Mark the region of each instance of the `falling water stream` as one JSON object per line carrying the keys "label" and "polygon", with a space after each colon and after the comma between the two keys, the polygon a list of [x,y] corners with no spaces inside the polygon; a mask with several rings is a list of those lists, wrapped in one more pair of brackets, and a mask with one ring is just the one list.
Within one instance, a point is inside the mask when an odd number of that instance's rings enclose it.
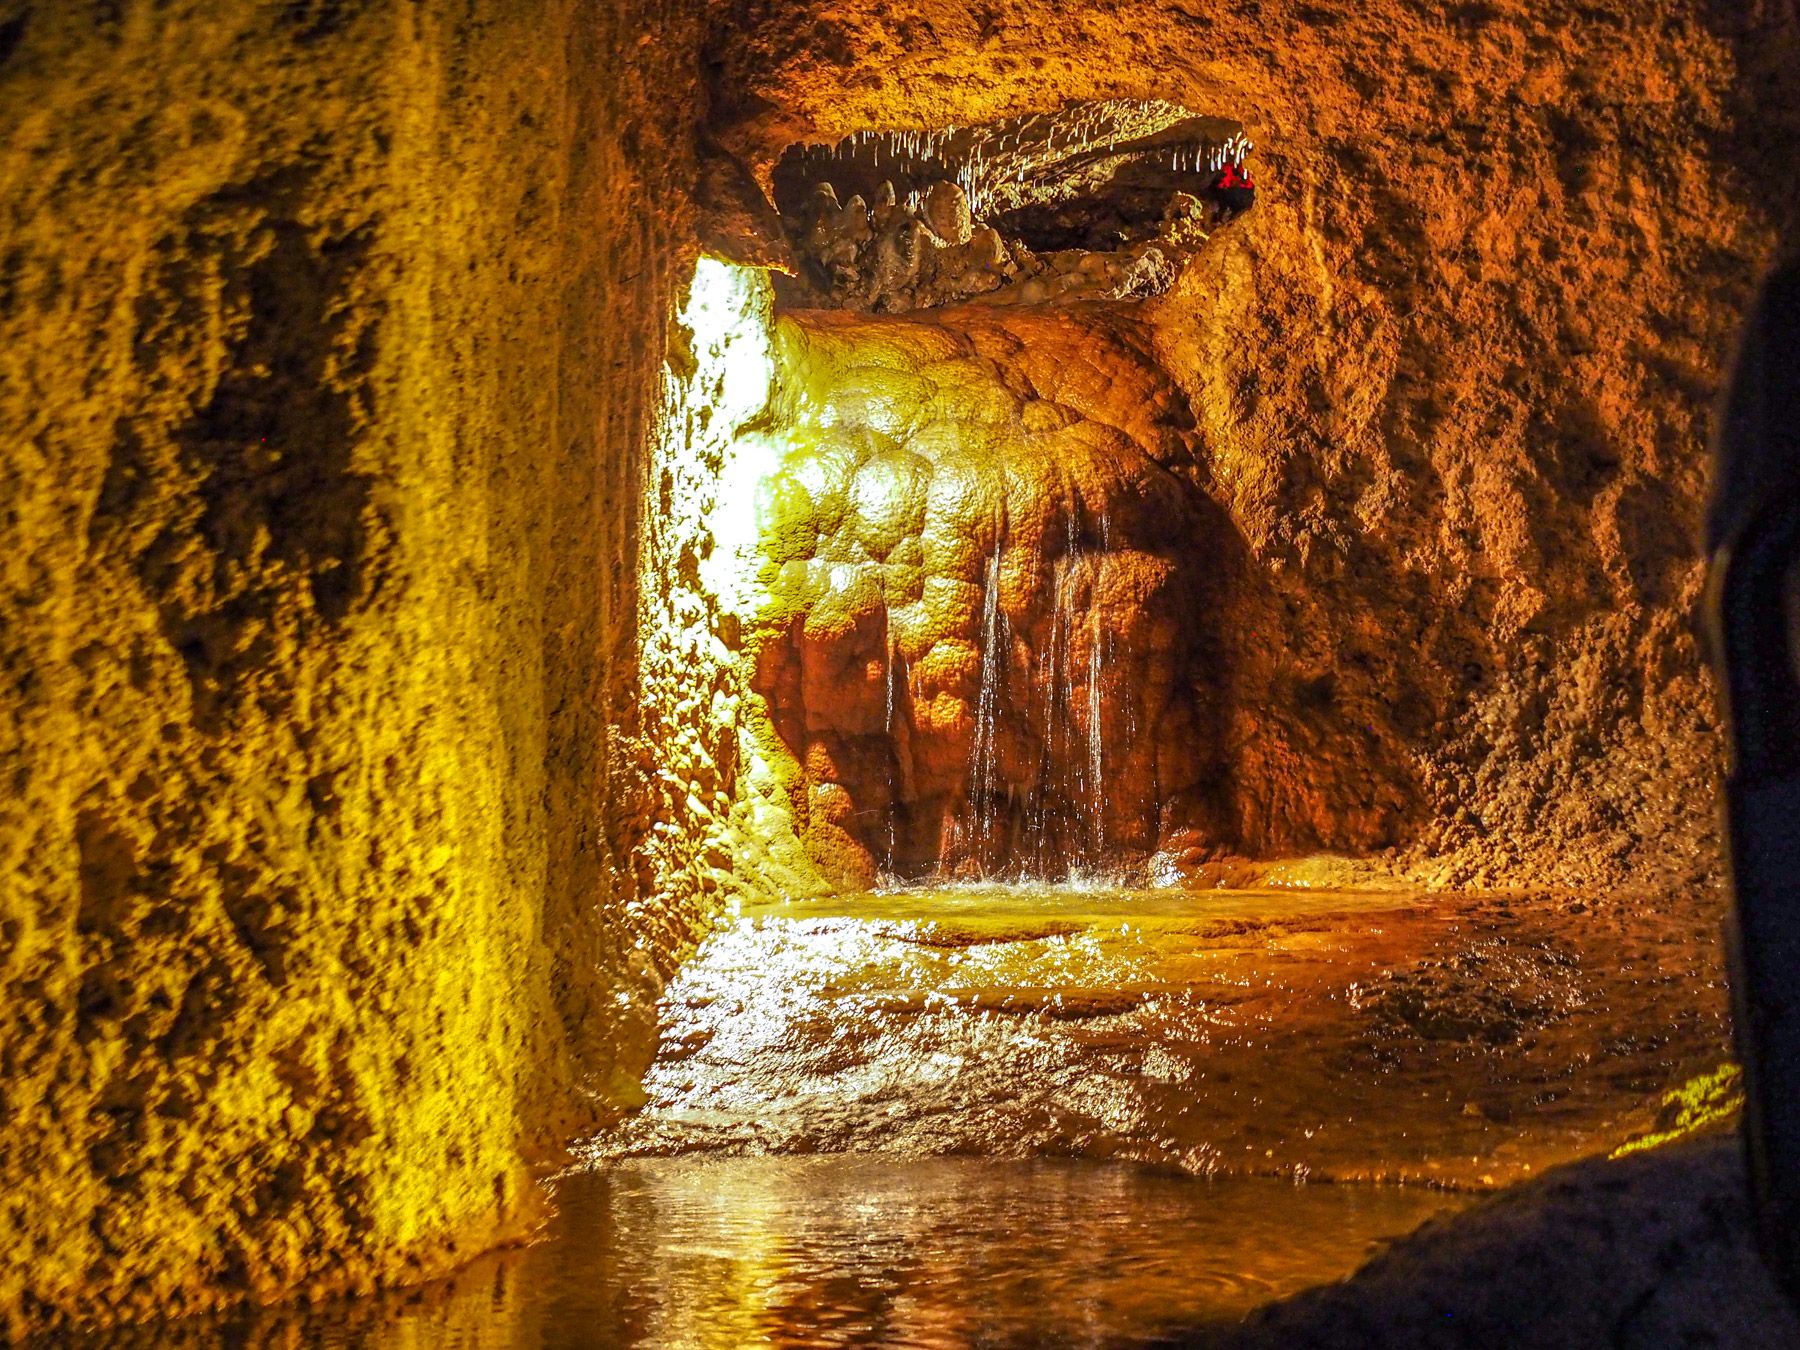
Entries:
{"label": "falling water stream", "polygon": [[[1064,550],[1054,588],[1055,606],[1043,648],[1028,671],[1026,685],[1038,691],[1034,730],[1040,738],[1037,775],[1026,804],[1024,837],[1015,846],[1012,866],[984,866],[982,875],[1043,881],[1092,880],[1111,875],[1106,828],[1106,759],[1104,702],[1107,695],[1107,662],[1112,653],[1098,599],[1100,576],[1110,542],[1105,517],[1101,517],[1101,549],[1093,553],[1082,547],[1074,502],[1065,515]],[[992,750],[982,738],[982,716],[987,714],[988,628],[984,623],[983,689],[971,783],[980,787],[983,763]],[[1078,667],[1077,636],[1087,633],[1086,665]],[[1078,698],[1078,683],[1085,683],[1085,698]]]}
{"label": "falling water stream", "polygon": [[[1039,737],[1038,768],[1018,834],[1011,814],[1017,788],[1005,781],[1002,763],[1013,635],[1001,599],[1002,536],[985,567],[979,637],[980,660],[961,834],[974,875],[988,879],[1008,877],[1050,881],[1103,875],[1108,862],[1105,816],[1105,744],[1108,637],[1096,602],[1107,526],[1103,519],[1101,552],[1083,550],[1073,505],[1067,514],[1065,549],[1055,588],[1056,601],[1044,649],[1027,665],[1025,687],[1039,691],[1034,729]],[[895,698],[898,660],[890,639],[886,662],[886,734],[892,746],[896,728]],[[893,876],[895,806],[889,807],[886,875]],[[1088,635],[1085,667],[1078,670],[1076,638],[1084,629]],[[1085,682],[1085,698],[1078,698],[1078,685]],[[899,771],[890,768],[890,789]]]}
{"label": "falling water stream", "polygon": [[885,814],[886,835],[883,873],[890,876],[894,874],[898,839],[899,817],[901,808],[900,777],[901,772],[895,740],[896,725],[896,688],[899,678],[897,648],[890,623],[886,631],[885,645],[884,736],[889,749],[888,774],[888,801]]}
{"label": "falling water stream", "polygon": [[998,747],[1001,689],[1005,674],[1006,621],[1000,605],[1000,554],[998,546],[989,560],[983,606],[980,684],[975,715],[975,731],[971,759],[971,787],[968,806],[973,817],[974,856],[983,873],[992,869],[1000,840],[1000,772]]}
{"label": "falling water stream", "polygon": [[1102,711],[1106,638],[1100,601],[1101,570],[1110,547],[1108,520],[1101,514],[1101,546],[1089,577],[1089,605],[1091,620],[1089,655],[1087,725],[1088,753],[1088,782],[1087,786],[1088,816],[1091,828],[1088,844],[1091,866],[1103,865],[1107,844],[1105,829],[1104,726]]}

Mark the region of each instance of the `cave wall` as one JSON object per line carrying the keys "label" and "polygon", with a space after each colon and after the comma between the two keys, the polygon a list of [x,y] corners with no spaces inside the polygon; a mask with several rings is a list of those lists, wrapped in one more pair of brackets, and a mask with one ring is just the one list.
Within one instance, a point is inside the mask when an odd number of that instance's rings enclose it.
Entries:
{"label": "cave wall", "polygon": [[703,256],[678,295],[662,377],[659,407],[643,470],[642,527],[638,543],[639,605],[635,715],[618,740],[632,773],[629,794],[619,800],[639,842],[633,850],[635,928],[665,933],[664,941],[649,944],[659,977],[673,972],[667,959],[685,956],[690,935],[729,904],[829,892],[834,885],[811,842],[805,787],[771,727],[767,703],[751,686],[757,623],[766,596],[757,581],[760,494],[771,462],[772,428],[781,374],[771,279],[765,270]]}
{"label": "cave wall", "polygon": [[810,850],[839,885],[868,885],[879,873],[1053,876],[1141,862],[1190,835],[1216,842],[1226,837],[1225,581],[1238,552],[1228,520],[1194,487],[1185,400],[1156,367],[1141,329],[1110,314],[966,308],[895,321],[830,311],[784,318],[779,329],[781,458],[763,484],[764,510],[757,568],[765,589],[750,636],[753,693],[766,703],[776,736],[763,752],[785,757],[805,789],[796,804]]}
{"label": "cave wall", "polygon": [[[764,551],[770,594],[754,686],[769,701],[782,741],[805,767],[814,839],[836,842],[854,872],[1059,872],[1073,866],[1098,867],[1113,847],[1154,848],[1160,832],[1158,749],[1190,789],[1206,770],[1193,708],[1173,694],[1197,637],[1179,593],[1205,552],[1180,481],[1161,460],[1180,456],[1180,442],[1156,416],[1171,411],[1168,395],[1122,362],[1113,382],[1086,364],[1077,328],[1053,315],[1010,328],[977,311],[945,311],[922,323],[823,314],[789,322],[782,331],[792,383],[783,402],[794,445],[768,489],[774,508]],[[1021,351],[1098,376],[1038,389],[1010,358]],[[1099,774],[1092,760],[1103,747],[1110,760]]]}
{"label": "cave wall", "polygon": [[634,518],[670,298],[686,275],[695,35],[677,11],[557,0],[238,5],[8,1],[0,14],[0,762],[0,1336],[68,1320],[177,1314],[228,1299],[423,1275],[532,1221],[539,1202],[526,1166],[632,1093],[652,1047],[657,971],[684,934],[645,926],[625,857],[642,831],[608,727],[636,716]]}
{"label": "cave wall", "polygon": [[744,37],[718,51],[737,103],[721,112],[721,138],[766,166],[796,137],[829,142],[856,128],[967,124],[1088,97],[1160,98],[1242,122],[1258,146],[1259,205],[1211,243],[1152,314],[1162,362],[1189,395],[1218,498],[1242,531],[1252,565],[1276,599],[1289,705],[1306,707],[1305,734],[1262,767],[1274,819],[1284,798],[1305,796],[1314,755],[1366,741],[1394,747],[1417,786],[1420,820],[1395,857],[1418,878],[1441,883],[1640,883],[1664,873],[1717,876],[1713,807],[1718,731],[1693,619],[1702,581],[1697,539],[1710,405],[1756,277],[1794,231],[1800,120],[1800,21],[1791,0],[1693,0],[1649,7],[1599,0],[1553,11],[1522,3],[1314,5],[1273,0],[1091,5],[1054,17],[1036,0],[911,0],[898,4],[747,4]]}
{"label": "cave wall", "polygon": [[[699,108],[686,6],[367,0],[258,7],[0,2],[0,672],[0,986],[0,1332],[423,1273],[530,1220],[524,1164],[636,1091],[657,987],[707,902],[653,894],[671,875],[705,891],[712,825],[642,866],[644,836],[731,758],[700,743],[667,779],[640,689],[637,533],[671,314],[691,276],[688,120]],[[1210,479],[1272,604],[1309,740],[1262,767],[1272,803],[1305,789],[1316,749],[1377,742],[1417,777],[1417,874],[1440,881],[1620,881],[1663,861],[1709,874],[1715,727],[1692,625],[1705,412],[1755,275],[1793,226],[1800,42],[1792,0],[1595,1],[1553,15],[1522,3],[1330,8],[1284,0],[1091,4],[743,0],[717,9],[707,57],[717,142],[767,165],[793,137],[996,118],[1079,97],[1161,97],[1244,122],[1261,147],[1262,200],[1143,321],[1194,413]],[[757,804],[740,792],[728,810],[761,831]]]}
{"label": "cave wall", "polygon": [[1324,850],[1365,859],[1409,845],[1433,812],[1394,720],[1366,701],[1346,726],[1334,683],[1310,670],[1285,636],[1291,601],[1252,558],[1186,394],[1163,367],[1147,313],[1114,305],[957,307],[892,318],[840,311],[771,312],[766,274],[706,258],[675,324],[659,433],[647,468],[642,549],[641,726],[629,749],[647,771],[640,889],[664,923],[729,902],[868,887],[885,875],[1244,877]]}

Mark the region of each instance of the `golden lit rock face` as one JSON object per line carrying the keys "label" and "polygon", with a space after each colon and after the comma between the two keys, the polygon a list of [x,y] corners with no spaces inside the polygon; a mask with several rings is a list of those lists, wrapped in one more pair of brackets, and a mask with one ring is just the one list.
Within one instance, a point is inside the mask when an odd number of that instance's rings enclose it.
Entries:
{"label": "golden lit rock face", "polygon": [[1378,754],[1374,777],[1423,796],[1406,862],[1425,880],[1611,882],[1666,867],[1716,875],[1711,795],[1717,728],[1690,616],[1700,588],[1695,545],[1710,402],[1755,274],[1800,217],[1793,172],[1800,42],[1792,21],[1701,2],[1646,7],[1610,0],[1573,14],[1504,1],[1424,16],[1408,6],[1127,2],[1055,16],[1037,0],[1002,0],[976,7],[924,1],[765,6],[759,27],[723,49],[736,99],[720,136],[769,167],[794,140],[828,142],[859,129],[967,125],[1090,97],[1158,98],[1242,122],[1257,146],[1259,205],[1207,248],[1150,314],[1162,363],[1188,397],[1210,461],[1210,493],[1235,521],[1272,606],[1257,639],[1295,716],[1282,738],[1249,744],[1267,793],[1243,800],[1270,828],[1305,804],[1311,772]]}
{"label": "golden lit rock face", "polygon": [[[776,380],[771,286],[765,272],[703,256],[680,297],[645,476],[644,533],[639,545],[638,714],[635,731],[621,742],[636,773],[629,805],[640,838],[631,855],[638,885],[631,908],[638,930],[660,936],[648,946],[648,959],[664,977],[708,919],[727,901],[821,892],[828,885],[799,837],[794,789],[799,769],[777,750],[773,762],[758,748],[767,741],[767,706],[749,690],[745,624],[762,600],[753,572],[759,537],[758,488],[771,468],[771,449],[764,434]],[[769,519],[765,548],[787,547],[778,519]]]}
{"label": "golden lit rock face", "polygon": [[792,764],[795,827],[834,884],[868,883],[878,872],[1049,875],[1155,864],[1165,875],[1232,857],[1271,858],[1322,849],[1358,854],[1408,843],[1429,819],[1394,711],[1346,711],[1357,684],[1326,692],[1293,658],[1288,616],[1218,491],[1217,467],[1181,391],[1159,365],[1151,331],[1137,319],[1096,307],[1059,311],[967,308],[922,318],[880,320],[824,311],[783,318],[754,566],[763,593],[751,631],[751,691],[766,702],[778,740],[759,751]]}
{"label": "golden lit rock face", "polygon": [[631,771],[609,763],[607,724],[635,707],[633,663],[612,660],[634,624],[630,525],[671,287],[684,245],[684,32],[643,50],[629,13],[564,4],[86,7],[30,2],[0,12],[3,228],[0,313],[0,1010],[0,1338],[63,1319],[169,1315],[227,1299],[422,1275],[525,1225],[540,1205],[525,1168],[632,1091],[653,1044],[649,1009],[672,935],[642,928],[613,860],[641,827],[607,807]]}
{"label": "golden lit rock face", "polygon": [[780,739],[806,770],[811,842],[836,877],[868,880],[874,871],[1023,870],[1040,875],[1146,856],[1184,834],[1215,843],[1223,836],[1217,690],[1225,672],[1205,664],[1237,545],[1229,521],[1193,488],[1181,397],[1106,320],[1023,315],[1007,322],[966,310],[932,323],[810,316],[781,324],[784,385],[777,403],[786,455],[764,483],[760,575],[769,595],[758,625],[754,690],[768,701]]}

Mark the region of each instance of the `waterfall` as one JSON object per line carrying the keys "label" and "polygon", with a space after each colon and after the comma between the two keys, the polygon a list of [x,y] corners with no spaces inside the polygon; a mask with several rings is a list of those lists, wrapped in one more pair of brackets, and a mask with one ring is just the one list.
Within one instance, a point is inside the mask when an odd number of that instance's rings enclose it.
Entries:
{"label": "waterfall", "polygon": [[1101,569],[1110,551],[1110,523],[1103,510],[1100,519],[1101,546],[1089,572],[1089,607],[1092,618],[1088,679],[1088,758],[1089,780],[1088,807],[1090,830],[1091,865],[1097,867],[1104,863],[1105,845],[1105,812],[1103,706],[1104,664],[1106,645],[1100,597]]}
{"label": "waterfall", "polygon": [[[889,797],[886,815],[886,843],[884,870],[890,879],[895,873],[895,856],[897,844],[897,819],[900,808],[899,795],[899,750],[894,738],[897,666],[897,653],[890,618],[886,631],[886,640],[884,735],[888,750],[888,777]],[[888,612],[884,593],[884,613]]]}
{"label": "waterfall", "polygon": [[[1099,604],[1100,571],[1110,546],[1110,522],[1101,515],[1099,548],[1084,544],[1079,533],[1078,503],[1070,501],[1064,547],[1049,630],[1034,673],[1041,684],[1041,764],[1029,814],[1031,832],[1030,873],[1037,877],[1093,875],[1103,868],[1107,860],[1105,718],[1106,678],[1111,651]],[[1077,639],[1085,633],[1089,642],[1084,664],[1078,655]],[[1085,702],[1077,694],[1077,679],[1086,681]]]}
{"label": "waterfall", "polygon": [[[1027,688],[1033,689],[1026,724],[1038,733],[1038,771],[1028,787],[1017,837],[1010,830],[1005,806],[1013,794],[1002,779],[999,748],[1010,639],[1008,621],[1000,605],[1000,550],[988,558],[980,624],[980,663],[966,806],[957,831],[965,855],[985,877],[1000,872],[1041,880],[1098,875],[1108,861],[1106,716],[1107,676],[1115,655],[1100,606],[1100,573],[1111,546],[1109,520],[1099,517],[1099,544],[1081,539],[1079,504],[1071,498],[1065,524],[1064,549],[1056,565],[1052,606],[1042,644],[1029,657]],[[894,657],[890,652],[889,721],[892,715]]]}
{"label": "waterfall", "polygon": [[973,839],[976,861],[985,874],[992,866],[998,825],[999,770],[997,749],[1001,683],[1003,676],[1005,621],[999,605],[999,577],[1000,555],[998,544],[989,561],[983,609],[980,686],[976,708],[975,735],[972,753],[970,810],[973,817]]}
{"label": "waterfall", "polygon": [[1031,875],[1042,879],[1076,870],[1088,849],[1087,802],[1100,791],[1100,783],[1090,780],[1087,757],[1075,719],[1075,638],[1079,630],[1076,600],[1077,571],[1084,555],[1080,541],[1076,501],[1071,497],[1065,517],[1064,551],[1055,585],[1054,604],[1047,641],[1034,672],[1041,682],[1041,757],[1031,810]]}
{"label": "waterfall", "polygon": [[[1104,633],[1096,595],[1091,603],[1092,621],[1088,677],[1088,759],[1089,781],[1088,801],[1090,862],[1095,866],[1101,864],[1105,846],[1102,711],[1102,669]],[[1098,566],[1096,562],[1091,588],[1097,592]]]}

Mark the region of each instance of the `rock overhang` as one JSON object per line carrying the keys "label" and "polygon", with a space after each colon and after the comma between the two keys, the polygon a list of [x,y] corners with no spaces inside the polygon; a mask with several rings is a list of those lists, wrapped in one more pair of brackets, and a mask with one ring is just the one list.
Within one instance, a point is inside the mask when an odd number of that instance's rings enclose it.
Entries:
{"label": "rock overhang", "polygon": [[859,130],[833,143],[790,143],[769,172],[772,198],[796,266],[780,286],[783,302],[796,307],[844,307],[891,314],[964,301],[1005,304],[1085,300],[1138,300],[1165,293],[1222,219],[1207,201],[1216,159],[1243,129],[1238,123],[1157,100],[1112,99],[1071,102],[1058,109],[965,126]]}

